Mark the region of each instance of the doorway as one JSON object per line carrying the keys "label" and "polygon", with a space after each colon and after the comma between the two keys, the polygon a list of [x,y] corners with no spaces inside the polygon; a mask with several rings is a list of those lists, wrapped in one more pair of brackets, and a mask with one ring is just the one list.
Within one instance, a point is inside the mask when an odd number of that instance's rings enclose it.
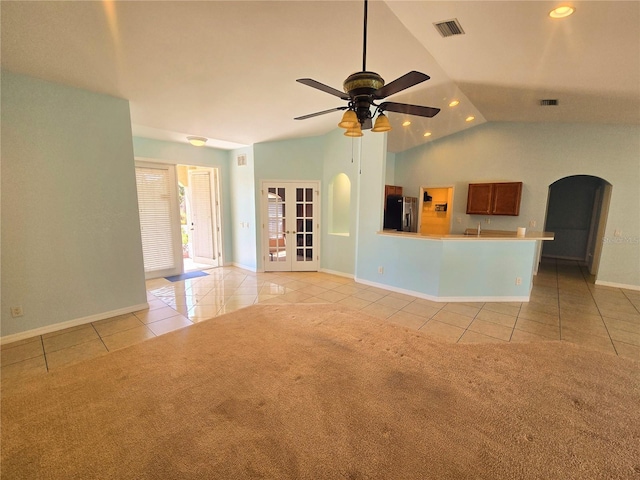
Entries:
{"label": "doorway", "polygon": [[206,269],[222,265],[222,250],[218,169],[184,165],[177,165],[180,196],[181,238],[182,244],[183,268],[184,272]]}
{"label": "doorway", "polygon": [[262,182],[262,209],[263,227],[262,238],[264,271],[317,271],[319,263],[318,233],[320,228],[319,193],[319,182]]}
{"label": "doorway", "polygon": [[210,268],[223,265],[219,178],[218,168],[214,168],[140,161],[136,161],[135,168],[145,274],[147,279],[178,275],[185,272]]}
{"label": "doorway", "polygon": [[422,234],[439,235],[446,235],[450,233],[451,229],[453,194],[453,186],[438,187],[430,186],[424,186],[420,188],[419,226],[418,232]]}
{"label": "doorway", "polygon": [[553,242],[544,242],[541,256],[550,258],[574,260],[587,267],[592,276],[597,274],[612,189],[612,185],[601,178],[587,175],[575,175],[560,179],[549,186],[549,192],[545,227],[545,231],[554,232],[555,237]]}

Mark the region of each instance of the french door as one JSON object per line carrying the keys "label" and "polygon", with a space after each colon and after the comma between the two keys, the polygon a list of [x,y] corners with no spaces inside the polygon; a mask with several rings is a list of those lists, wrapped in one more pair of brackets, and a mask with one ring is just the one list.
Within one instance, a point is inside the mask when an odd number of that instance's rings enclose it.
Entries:
{"label": "french door", "polygon": [[318,234],[320,223],[319,208],[320,204],[319,193],[319,182],[263,182],[262,188],[263,248],[264,271],[317,271],[319,264]]}
{"label": "french door", "polygon": [[136,162],[135,169],[144,264],[145,278],[154,278],[179,274],[183,271],[180,231],[180,221],[177,194],[176,170],[174,165],[158,164],[143,162]]}
{"label": "french door", "polygon": [[221,255],[220,229],[217,197],[217,170],[189,170],[189,185],[191,213],[191,224],[190,229],[191,233],[192,257],[194,262],[218,267]]}

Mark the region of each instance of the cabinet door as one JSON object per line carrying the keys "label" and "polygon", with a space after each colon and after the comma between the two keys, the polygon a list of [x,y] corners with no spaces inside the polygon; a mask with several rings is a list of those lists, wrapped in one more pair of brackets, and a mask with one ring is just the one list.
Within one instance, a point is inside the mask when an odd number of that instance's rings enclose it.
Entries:
{"label": "cabinet door", "polygon": [[507,215],[518,216],[519,214],[522,186],[522,182],[510,182],[508,183],[497,183],[493,185],[493,196],[491,213],[497,215]]}
{"label": "cabinet door", "polygon": [[401,186],[385,185],[384,207],[384,210],[386,210],[387,198],[390,195],[402,195],[403,193],[403,187]]}
{"label": "cabinet door", "polygon": [[491,214],[492,199],[493,193],[493,184],[487,183],[481,184],[469,184],[468,194],[467,209],[466,214],[482,214],[486,215]]}

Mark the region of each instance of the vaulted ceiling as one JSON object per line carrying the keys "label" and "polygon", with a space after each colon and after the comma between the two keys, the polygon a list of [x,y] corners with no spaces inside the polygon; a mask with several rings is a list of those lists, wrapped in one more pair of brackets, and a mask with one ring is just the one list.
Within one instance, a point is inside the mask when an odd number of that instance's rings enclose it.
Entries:
{"label": "vaulted ceiling", "polygon": [[[341,1],[196,1],[137,1],[65,2],[1,1],[1,66],[8,70],[130,100],[134,135],[186,142],[187,134],[208,137],[208,145],[225,147],[324,134],[335,128],[342,113],[337,112],[300,121],[293,118],[346,104],[338,98],[296,82],[297,78],[311,78],[340,90],[345,77],[362,68],[363,2]],[[574,1],[575,13],[566,19],[551,19],[547,13],[562,2],[534,1],[410,1],[388,0],[369,3],[367,66],[389,82],[413,69],[428,74],[432,79],[388,98],[392,101],[439,107],[443,111],[431,119],[388,113],[393,127],[388,140],[389,150],[399,152],[488,121],[556,122],[640,124],[640,1]],[[442,38],[433,23],[457,18],[465,34]],[[541,99],[558,99],[558,106],[540,106]],[[454,98],[461,102],[456,108],[447,106]],[[413,123],[405,128],[401,124],[405,119]]]}

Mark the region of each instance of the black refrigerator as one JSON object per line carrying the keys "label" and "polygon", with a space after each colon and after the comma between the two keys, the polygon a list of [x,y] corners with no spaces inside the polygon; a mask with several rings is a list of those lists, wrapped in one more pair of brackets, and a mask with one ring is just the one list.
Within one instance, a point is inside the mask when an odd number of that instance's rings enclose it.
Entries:
{"label": "black refrigerator", "polygon": [[392,229],[400,231],[413,232],[417,232],[418,214],[418,202],[416,197],[406,197],[399,195],[388,195],[384,219],[384,229]]}

